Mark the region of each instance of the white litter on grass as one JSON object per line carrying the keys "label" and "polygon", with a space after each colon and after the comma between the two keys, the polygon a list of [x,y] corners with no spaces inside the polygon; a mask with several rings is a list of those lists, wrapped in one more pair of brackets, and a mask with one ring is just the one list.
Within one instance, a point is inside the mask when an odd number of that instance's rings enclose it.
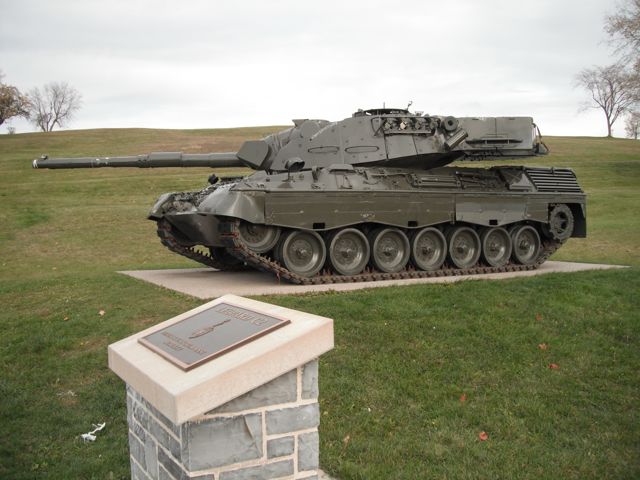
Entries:
{"label": "white litter on grass", "polygon": [[69,390],[65,392],[60,392],[56,394],[59,396],[69,396],[74,397],[77,395],[71,390]]}
{"label": "white litter on grass", "polygon": [[80,435],[81,438],[86,442],[92,442],[96,440],[96,436],[95,434],[105,428],[106,424],[104,422],[100,424],[92,424],[92,425],[95,429],[91,431]]}

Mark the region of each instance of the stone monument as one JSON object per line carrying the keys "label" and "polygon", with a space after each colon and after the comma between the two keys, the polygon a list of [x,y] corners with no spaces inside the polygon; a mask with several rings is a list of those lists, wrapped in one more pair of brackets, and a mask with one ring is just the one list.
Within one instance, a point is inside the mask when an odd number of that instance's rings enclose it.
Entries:
{"label": "stone monument", "polygon": [[316,479],[319,471],[319,452],[318,357],[333,347],[333,323],[330,319],[231,295],[227,295],[109,346],[109,367],[126,382],[131,470],[132,479],[177,479],[228,480],[281,478]]}

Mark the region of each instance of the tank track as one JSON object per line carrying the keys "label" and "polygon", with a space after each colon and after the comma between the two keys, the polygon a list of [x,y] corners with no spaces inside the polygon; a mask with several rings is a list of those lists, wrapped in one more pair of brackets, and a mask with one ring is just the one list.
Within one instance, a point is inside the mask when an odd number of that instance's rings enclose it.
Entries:
{"label": "tank track", "polygon": [[366,271],[360,274],[348,276],[333,274],[329,272],[322,272],[312,277],[304,277],[296,274],[285,268],[279,263],[263,255],[257,254],[246,247],[240,238],[239,229],[239,220],[229,220],[221,222],[220,227],[221,236],[228,252],[233,255],[251,268],[274,274],[279,280],[284,279],[294,284],[309,285],[376,281],[399,279],[408,279],[453,276],[507,272],[529,271],[536,269],[561,247],[564,241],[546,239],[542,240],[542,246],[539,256],[535,263],[528,265],[514,264],[510,263],[501,267],[479,266],[466,269],[444,268],[433,271],[426,271],[410,269],[394,273],[386,273],[375,271]]}
{"label": "tank track", "polygon": [[162,218],[157,223],[157,233],[161,243],[171,251],[195,261],[218,270],[229,271],[236,271],[245,270],[246,266],[243,262],[231,263],[210,253],[206,254],[198,251],[193,247],[186,246],[181,244],[174,235],[172,226],[166,219]]}

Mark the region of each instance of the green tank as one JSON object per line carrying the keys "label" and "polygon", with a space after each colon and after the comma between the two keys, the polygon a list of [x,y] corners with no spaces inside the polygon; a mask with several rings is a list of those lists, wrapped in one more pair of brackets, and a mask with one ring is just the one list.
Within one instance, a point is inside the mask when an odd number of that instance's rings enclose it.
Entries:
{"label": "green tank", "polygon": [[302,284],[346,282],[529,270],[537,268],[570,237],[586,237],[586,197],[571,169],[495,166],[488,168],[462,168],[458,163],[468,160],[501,160],[546,155],[548,151],[531,117],[504,117],[460,118],[424,115],[403,109],[359,110],[343,121],[294,120],[291,128],[255,141],[246,141],[237,152],[201,154],[166,152],[124,157],[84,158],[42,158],[33,161],[33,168],[152,167],[249,167],[256,171],[249,176],[221,179],[211,174],[208,186],[199,191],[163,193],[147,216],[157,223],[159,239],[169,250],[221,271],[251,268],[270,272],[279,278]]}

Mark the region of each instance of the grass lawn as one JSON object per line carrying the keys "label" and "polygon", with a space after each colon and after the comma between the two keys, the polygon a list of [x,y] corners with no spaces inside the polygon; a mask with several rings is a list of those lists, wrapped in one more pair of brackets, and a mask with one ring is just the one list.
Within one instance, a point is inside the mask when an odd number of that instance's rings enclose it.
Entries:
{"label": "grass lawn", "polygon": [[[336,348],[321,359],[321,467],[340,479],[493,478],[640,478],[640,304],[640,142],[615,139],[549,137],[551,156],[523,163],[574,167],[588,198],[588,239],[572,239],[552,259],[625,264],[633,267],[623,270],[551,275],[497,282],[481,281],[366,290],[349,293],[262,297],[266,301],[335,318]],[[0,193],[4,206],[0,214],[0,322],[4,339],[0,346],[0,478],[21,479],[129,478],[124,383],[107,369],[106,345],[202,303],[196,299],[116,274],[123,269],[196,267],[194,263],[166,251],[155,238],[155,224],[144,219],[149,208],[161,192],[201,188],[210,172],[205,169],[32,171],[30,161],[44,153],[55,156],[145,153],[162,150],[198,152],[235,150],[244,139],[259,138],[278,127],[190,131],[129,129],[77,131],[0,136]],[[102,420],[108,424],[95,443],[85,444],[78,437]]]}

